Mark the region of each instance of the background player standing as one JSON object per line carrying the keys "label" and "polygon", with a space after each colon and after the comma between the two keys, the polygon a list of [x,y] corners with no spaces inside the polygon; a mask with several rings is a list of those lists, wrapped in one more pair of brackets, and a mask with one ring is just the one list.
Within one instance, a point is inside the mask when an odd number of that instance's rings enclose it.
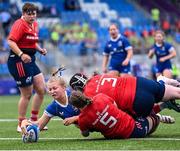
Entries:
{"label": "background player standing", "polygon": [[133,51],[132,47],[129,42],[127,38],[120,34],[118,28],[116,24],[112,24],[109,28],[109,33],[111,38],[107,43],[104,50],[103,55],[102,71],[105,73],[108,71],[107,66],[109,59],[110,55],[111,57],[109,65],[109,73],[113,74],[118,76],[120,73],[122,77],[125,73],[126,74],[130,73],[130,59],[131,59],[133,55]]}
{"label": "background player standing", "polygon": [[154,39],[155,43],[149,51],[148,56],[150,58],[152,58],[155,53],[156,57],[156,68],[155,66],[156,77],[157,77],[162,74],[164,76],[168,78],[172,78],[172,73],[171,71],[172,67],[170,59],[174,58],[176,56],[176,52],[173,46],[170,44],[164,41],[165,36],[163,31],[158,30],[155,32]]}
{"label": "background player standing", "polygon": [[37,65],[36,66],[35,59],[35,55],[36,51],[44,55],[47,53],[46,49],[41,48],[38,44],[38,25],[36,21],[36,18],[38,9],[34,4],[30,3],[25,3],[22,8],[22,17],[14,22],[9,35],[8,38],[8,43],[11,49],[10,54],[8,60],[8,68],[10,73],[13,77],[16,82],[21,94],[18,106],[18,118],[19,122],[18,124],[17,131],[21,131],[20,127],[21,123],[22,120],[26,118],[26,114],[28,105],[34,88],[35,92],[35,94],[32,101],[31,114],[31,119],[32,121],[36,121],[38,117],[38,113],[43,100],[43,99],[45,92],[45,86],[44,77]]}

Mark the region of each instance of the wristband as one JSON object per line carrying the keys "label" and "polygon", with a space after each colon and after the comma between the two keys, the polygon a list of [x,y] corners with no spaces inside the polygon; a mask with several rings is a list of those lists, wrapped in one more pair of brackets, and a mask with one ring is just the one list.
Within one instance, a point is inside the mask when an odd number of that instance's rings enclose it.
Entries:
{"label": "wristband", "polygon": [[22,50],[18,55],[20,58],[23,54],[23,53]]}

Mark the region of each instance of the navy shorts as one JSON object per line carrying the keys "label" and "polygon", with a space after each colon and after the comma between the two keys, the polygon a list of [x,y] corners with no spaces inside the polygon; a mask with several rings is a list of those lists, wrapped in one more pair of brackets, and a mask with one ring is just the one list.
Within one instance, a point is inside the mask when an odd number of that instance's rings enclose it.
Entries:
{"label": "navy shorts", "polygon": [[38,67],[35,62],[35,56],[31,56],[32,58],[32,62],[28,63],[24,63],[18,56],[11,54],[10,55],[8,59],[8,63],[7,61],[9,71],[10,73],[13,77],[16,82],[18,87],[25,87],[31,85],[32,85],[33,81],[33,77],[38,74],[41,73],[40,69]]}
{"label": "navy shorts", "polygon": [[133,131],[129,138],[142,138],[146,136],[147,136],[149,128],[149,123],[147,119],[145,118],[138,118],[137,120],[136,118],[135,126]]}
{"label": "navy shorts", "polygon": [[172,68],[171,63],[169,62],[166,62],[162,63],[158,63],[155,68],[155,72],[157,73],[161,73],[166,69],[167,69],[171,70]]}
{"label": "navy shorts", "polygon": [[151,112],[153,108],[155,102],[156,103],[157,103],[161,101],[163,97],[165,92],[165,88],[164,84],[161,84],[155,81],[147,79],[140,77],[138,77],[137,80],[136,93],[134,102],[133,107],[133,109],[138,117],[142,116],[143,117],[147,117]]}

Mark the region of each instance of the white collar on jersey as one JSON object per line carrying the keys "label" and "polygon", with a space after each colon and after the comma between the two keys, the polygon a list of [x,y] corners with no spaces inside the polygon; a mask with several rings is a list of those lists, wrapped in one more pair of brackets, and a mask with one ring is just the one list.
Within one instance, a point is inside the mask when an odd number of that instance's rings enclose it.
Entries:
{"label": "white collar on jersey", "polygon": [[155,43],[155,45],[158,47],[160,47],[164,44]]}
{"label": "white collar on jersey", "polygon": [[62,104],[56,100],[55,101],[56,103],[63,107],[67,107],[68,105],[68,99],[67,92],[65,90],[66,100],[66,104],[64,104],[66,105]]}
{"label": "white collar on jersey", "polygon": [[110,40],[114,42],[118,40],[121,36],[121,34],[118,34],[117,38],[113,39],[111,36]]}

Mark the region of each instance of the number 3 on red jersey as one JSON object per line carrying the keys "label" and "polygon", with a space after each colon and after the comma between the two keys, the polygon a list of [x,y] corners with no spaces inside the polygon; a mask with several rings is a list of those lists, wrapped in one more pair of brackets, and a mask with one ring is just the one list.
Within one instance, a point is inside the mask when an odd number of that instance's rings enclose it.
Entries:
{"label": "number 3 on red jersey", "polygon": [[112,82],[112,87],[115,87],[117,80],[117,78],[103,78],[101,84],[101,85],[105,85],[103,84],[107,81],[108,82]]}

